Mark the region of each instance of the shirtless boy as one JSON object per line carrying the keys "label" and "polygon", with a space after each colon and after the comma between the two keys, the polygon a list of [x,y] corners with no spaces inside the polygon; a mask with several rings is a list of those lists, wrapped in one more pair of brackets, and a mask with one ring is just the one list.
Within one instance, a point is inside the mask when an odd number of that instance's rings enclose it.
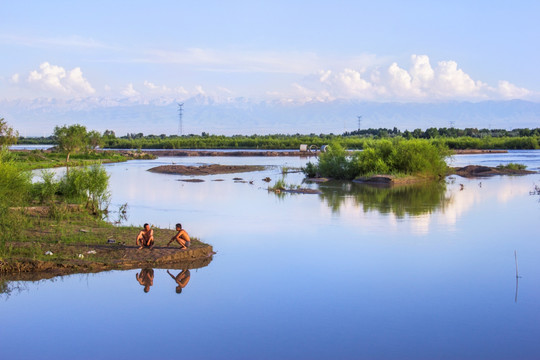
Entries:
{"label": "shirtless boy", "polygon": [[142,249],[144,247],[148,247],[149,249],[153,249],[154,243],[153,231],[150,227],[150,225],[146,223],[144,226],[143,230],[141,230],[137,236],[136,241],[136,245],[140,246],[138,250]]}
{"label": "shirtless boy", "polygon": [[176,240],[181,246],[181,249],[186,249],[190,247],[190,244],[191,240],[187,232],[183,229],[182,230],[182,226],[180,223],[176,224],[176,228],[177,234],[171,238],[171,239],[167,244],[168,247],[172,242]]}

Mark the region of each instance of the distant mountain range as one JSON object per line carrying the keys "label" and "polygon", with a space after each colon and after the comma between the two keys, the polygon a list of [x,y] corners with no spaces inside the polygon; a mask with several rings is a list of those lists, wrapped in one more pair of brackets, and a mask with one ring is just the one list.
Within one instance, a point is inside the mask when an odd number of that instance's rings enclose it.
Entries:
{"label": "distant mountain range", "polygon": [[[341,133],[358,129],[357,116],[362,116],[361,128],[397,127],[401,130],[432,127],[483,128],[535,128],[540,126],[540,103],[519,100],[503,101],[424,103],[387,103],[338,100],[327,102],[315,102],[255,101],[243,98],[221,100],[199,95],[183,101],[183,134],[199,134],[203,132],[228,135],[239,134],[300,133]],[[69,100],[41,99],[31,100],[0,100],[0,115],[23,136],[35,136],[50,135],[55,125],[78,123],[99,131],[114,130],[118,136],[128,133],[161,134],[177,134],[179,125],[177,104],[174,99],[162,98],[146,101],[127,98],[122,99],[90,98]]]}

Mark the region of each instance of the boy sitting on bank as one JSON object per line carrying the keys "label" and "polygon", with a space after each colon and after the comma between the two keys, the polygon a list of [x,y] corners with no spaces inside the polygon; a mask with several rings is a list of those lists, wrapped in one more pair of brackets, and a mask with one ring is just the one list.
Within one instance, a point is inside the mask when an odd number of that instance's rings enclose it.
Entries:
{"label": "boy sitting on bank", "polygon": [[177,225],[176,223],[176,228],[177,234],[171,238],[171,239],[167,244],[167,246],[169,246],[171,242],[175,241],[176,240],[180,245],[182,250],[183,249],[189,249],[191,240],[187,232],[183,229],[182,230],[182,226],[179,222]]}
{"label": "boy sitting on bank", "polygon": [[139,250],[145,247],[152,249],[154,245],[153,229],[151,229],[150,225],[146,223],[143,227],[143,231],[142,229],[137,236],[136,241],[136,245],[141,246],[137,249]]}

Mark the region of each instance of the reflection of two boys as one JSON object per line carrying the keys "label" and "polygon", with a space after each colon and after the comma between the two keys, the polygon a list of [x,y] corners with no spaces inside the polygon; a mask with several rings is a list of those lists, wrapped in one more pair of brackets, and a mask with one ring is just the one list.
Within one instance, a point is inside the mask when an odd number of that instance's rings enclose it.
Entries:
{"label": "reflection of two boys", "polygon": [[[153,286],[154,274],[154,270],[150,268],[144,268],[146,269],[141,269],[140,273],[136,273],[136,279],[140,285],[144,286],[144,292],[147,293],[149,292],[151,286]],[[189,283],[190,279],[190,271],[187,269],[183,270],[175,276],[168,270],[166,271],[177,284],[176,289],[176,293],[180,294],[185,286]]]}

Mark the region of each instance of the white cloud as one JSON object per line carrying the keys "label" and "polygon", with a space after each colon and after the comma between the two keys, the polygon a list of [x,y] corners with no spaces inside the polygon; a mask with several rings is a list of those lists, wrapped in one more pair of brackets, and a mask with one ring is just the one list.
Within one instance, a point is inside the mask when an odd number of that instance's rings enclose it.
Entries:
{"label": "white cloud", "polygon": [[521,98],[525,97],[531,94],[531,91],[528,90],[524,88],[521,88],[507,81],[499,81],[498,86],[498,93],[504,98],[510,99]]}
{"label": "white cloud", "polygon": [[[48,62],[45,62],[40,65],[38,70],[31,71],[27,78],[27,83],[47,92],[51,92],[57,95],[86,96],[95,93],[94,89],[90,84],[83,76],[81,69],[77,67],[71,70],[67,71],[63,67],[49,64]],[[18,80],[18,74],[15,74]]]}
{"label": "white cloud", "polygon": [[121,94],[126,97],[134,97],[140,95],[140,92],[134,89],[134,87],[132,83],[129,83],[125,88],[121,90]]}
{"label": "white cloud", "polygon": [[368,71],[364,68],[357,70],[349,68],[339,71],[323,70],[305,78],[303,82],[292,84],[292,94],[287,94],[289,98],[293,97],[306,99],[323,98],[330,100],[338,98],[365,100],[390,101],[425,101],[466,100],[474,100],[522,98],[532,95],[531,91],[517,86],[506,81],[500,81],[497,87],[491,87],[479,80],[475,80],[461,69],[455,61],[439,61],[434,69],[431,65],[429,57],[425,55],[412,55],[410,70],[401,67],[395,62],[391,63],[386,69],[378,67],[373,68]]}
{"label": "white cloud", "polygon": [[18,84],[20,79],[20,76],[17,72],[16,74],[13,74],[10,79],[10,82],[14,84]]}
{"label": "white cloud", "polygon": [[461,69],[459,69],[457,63],[454,61],[439,61],[435,74],[436,74],[436,83],[435,90],[443,97],[465,96],[472,97],[480,96],[480,91],[486,86],[478,81],[476,82],[467,74]]}
{"label": "white cloud", "polygon": [[144,81],[143,85],[149,93],[149,95],[157,95],[180,96],[184,96],[188,94],[188,91],[184,87],[180,86],[172,88],[165,85],[157,85],[149,81]]}
{"label": "white cloud", "polygon": [[429,57],[426,55],[412,55],[411,58],[413,64],[410,70],[410,74],[413,80],[413,86],[419,87],[423,87],[434,79],[435,73],[430,63]]}

